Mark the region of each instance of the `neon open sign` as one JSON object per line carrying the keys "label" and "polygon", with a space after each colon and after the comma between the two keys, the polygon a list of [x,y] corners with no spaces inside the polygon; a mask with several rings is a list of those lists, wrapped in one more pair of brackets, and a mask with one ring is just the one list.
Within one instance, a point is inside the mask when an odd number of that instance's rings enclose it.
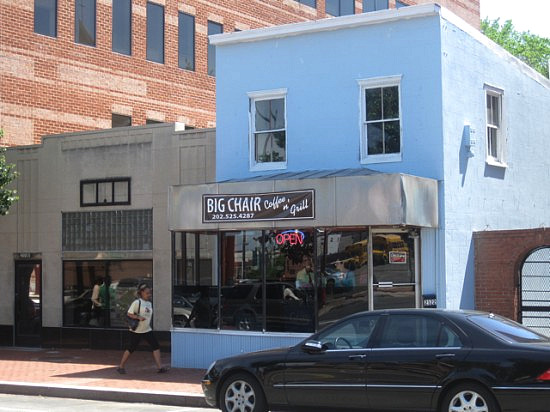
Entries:
{"label": "neon open sign", "polygon": [[304,241],[305,235],[304,233],[296,229],[294,230],[288,230],[280,233],[276,235],[275,240],[278,245],[282,245],[286,244],[295,245],[299,244],[302,245]]}

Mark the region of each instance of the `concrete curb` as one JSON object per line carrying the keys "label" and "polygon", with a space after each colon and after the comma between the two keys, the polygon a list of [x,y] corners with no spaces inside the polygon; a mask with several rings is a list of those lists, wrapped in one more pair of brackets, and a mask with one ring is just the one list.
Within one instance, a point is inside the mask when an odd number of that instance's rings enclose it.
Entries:
{"label": "concrete curb", "polygon": [[39,383],[0,381],[0,393],[17,395],[42,396],[107,401],[156,404],[174,406],[199,407],[209,407],[206,402],[204,396],[197,394],[181,392],[172,392],[122,389],[115,388],[93,387],[70,385],[64,385],[54,384],[46,385]]}

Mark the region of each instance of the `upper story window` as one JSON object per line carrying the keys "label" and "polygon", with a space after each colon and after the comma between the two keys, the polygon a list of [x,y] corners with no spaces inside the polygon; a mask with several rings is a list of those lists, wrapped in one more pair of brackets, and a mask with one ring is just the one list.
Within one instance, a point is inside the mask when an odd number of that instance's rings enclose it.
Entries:
{"label": "upper story window", "polygon": [[248,94],[250,101],[250,162],[252,170],[269,170],[285,168],[287,159],[286,128],[286,89],[280,89],[263,92],[252,92]]}
{"label": "upper story window", "polygon": [[[208,71],[208,75],[215,76],[216,61],[215,57],[215,46],[208,41],[207,58]],[[215,22],[208,21],[208,36],[215,34],[223,33],[223,25]]]}
{"label": "upper story window", "polygon": [[389,77],[359,80],[361,95],[361,140],[362,162],[368,163],[397,161],[401,160],[401,130],[400,97],[400,85],[401,75]]}
{"label": "upper story window", "polygon": [[118,127],[124,127],[131,126],[131,122],[132,120],[131,116],[123,115],[112,113],[112,126],[113,128]]}
{"label": "upper story window", "polygon": [[146,59],[153,62],[164,63],[164,7],[155,3],[147,2],[147,8],[146,12],[147,14],[146,37]]}
{"label": "upper story window", "polygon": [[502,120],[502,105],[503,91],[500,89],[485,85],[486,101],[486,122],[487,162],[490,163],[500,165],[504,165],[504,144],[505,138],[503,133]]}
{"label": "upper story window", "polygon": [[96,0],[75,0],[75,42],[86,45],[92,46],[96,45]]}
{"label": "upper story window", "polygon": [[113,0],[112,7],[112,51],[127,55],[131,55],[131,47],[132,9],[131,0]]}
{"label": "upper story window", "polygon": [[398,9],[400,8],[409,6],[409,5],[399,0],[396,0],[396,8]]}
{"label": "upper story window", "polygon": [[35,33],[53,37],[57,36],[57,0],[35,0],[34,5],[34,29]]}
{"label": "upper story window", "polygon": [[368,12],[387,9],[389,8],[389,1],[387,0],[363,0],[363,12]]}
{"label": "upper story window", "polygon": [[327,13],[333,16],[337,16],[350,15],[355,13],[355,0],[326,0],[325,5],[326,13]]}
{"label": "upper story window", "polygon": [[80,181],[80,203],[81,207],[88,206],[121,205],[130,205],[130,178],[113,178],[111,179],[86,180]]}
{"label": "upper story window", "polygon": [[195,70],[195,17],[185,13],[179,12],[178,17],[178,64],[180,68],[188,70]]}
{"label": "upper story window", "polygon": [[316,0],[295,0],[299,3],[309,6],[313,8],[316,8]]}

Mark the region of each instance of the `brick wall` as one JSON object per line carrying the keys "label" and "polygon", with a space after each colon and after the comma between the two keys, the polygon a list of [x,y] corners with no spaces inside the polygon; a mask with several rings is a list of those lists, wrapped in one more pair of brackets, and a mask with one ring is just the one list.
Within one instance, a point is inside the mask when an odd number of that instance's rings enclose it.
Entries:
{"label": "brick wall", "polygon": [[[0,125],[5,131],[4,145],[19,145],[37,143],[43,135],[97,128],[110,128],[112,113],[131,115],[133,125],[143,125],[148,117],[168,122],[180,121],[194,127],[215,127],[215,78],[207,75],[207,20],[223,24],[224,32],[324,18],[325,0],[317,0],[317,10],[292,0],[153,0],[165,7],[165,61],[163,65],[146,60],[146,0],[132,0],[132,56],[111,52],[112,0],[97,0],[96,48],[74,43],[74,0],[58,0],[57,37],[53,38],[34,33],[34,2],[30,0],[0,0]],[[194,15],[196,27],[195,39],[196,71],[178,69],[177,43],[178,29],[178,10]],[[479,27],[479,0],[446,0],[446,5]],[[355,1],[356,13],[362,10],[362,1]],[[408,0],[411,5],[425,0]],[[390,7],[395,7],[395,0],[390,0]]]}
{"label": "brick wall", "polygon": [[518,321],[520,308],[520,299],[519,290],[521,265],[530,252],[539,246],[550,245],[550,229],[545,227],[540,229],[478,232],[474,233],[475,263],[475,297],[476,309],[496,313]]}

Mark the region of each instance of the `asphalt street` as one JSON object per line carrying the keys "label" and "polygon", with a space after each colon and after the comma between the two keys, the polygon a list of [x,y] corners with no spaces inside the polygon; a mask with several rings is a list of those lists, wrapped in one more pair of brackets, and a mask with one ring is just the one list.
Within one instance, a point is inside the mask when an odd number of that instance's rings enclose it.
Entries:
{"label": "asphalt street", "polygon": [[213,412],[217,410],[206,408],[184,407],[167,406],[139,403],[132,403],[110,402],[85,400],[34,396],[27,396],[0,394],[0,412],[73,412],[79,410],[84,410],[87,412],[104,412],[107,410],[111,412]]}

